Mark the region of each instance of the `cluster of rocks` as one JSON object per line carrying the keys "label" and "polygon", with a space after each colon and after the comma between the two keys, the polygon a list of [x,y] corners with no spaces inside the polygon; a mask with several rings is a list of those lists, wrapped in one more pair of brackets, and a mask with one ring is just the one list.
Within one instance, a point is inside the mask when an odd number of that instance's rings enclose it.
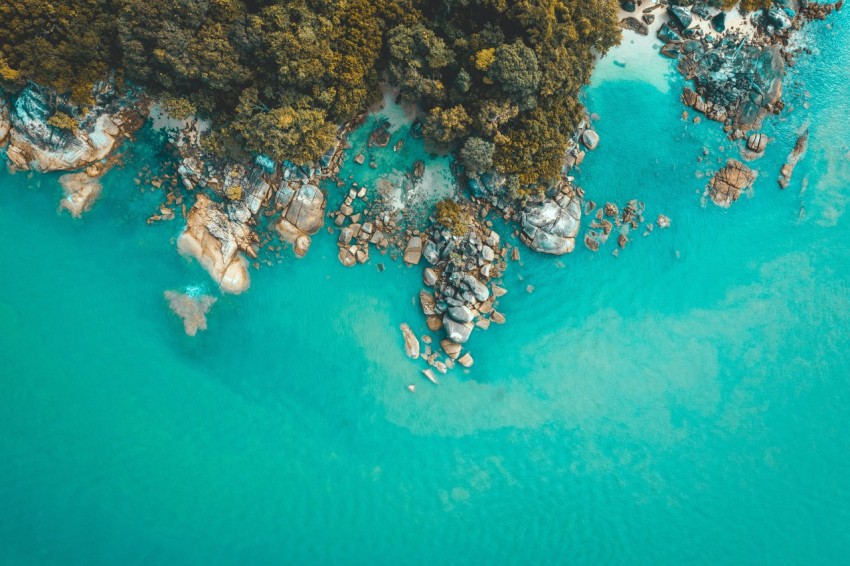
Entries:
{"label": "cluster of rocks", "polygon": [[[479,221],[471,210],[466,210],[467,220],[463,229],[446,227],[436,223],[431,226],[421,244],[421,255],[428,264],[423,271],[423,283],[434,292],[423,290],[420,294],[420,302],[429,329],[433,331],[444,330],[448,340],[459,345],[466,343],[475,327],[487,329],[492,321],[501,325],[505,320],[504,316],[495,310],[497,298],[504,294],[504,290],[491,283],[500,277],[506,268],[508,248],[500,246],[501,238],[499,234]],[[410,260],[419,259],[414,251]]]}
{"label": "cluster of rocks", "polygon": [[711,199],[716,205],[727,208],[740,197],[742,192],[751,188],[756,177],[756,173],[738,160],[729,159],[724,167],[715,174],[709,183],[707,192]]}
{"label": "cluster of rocks", "polygon": [[599,134],[591,127],[590,117],[585,117],[580,123],[578,127],[569,141],[564,164],[564,171],[565,173],[574,167],[580,166],[586,157],[586,150],[592,151],[596,149],[600,141]]}
{"label": "cluster of rocks", "polygon": [[809,132],[807,128],[803,133],[799,135],[792,150],[788,156],[780,171],[780,176],[778,182],[781,189],[785,189],[789,186],[794,170],[799,159],[806,151],[808,144],[808,136]]}
{"label": "cluster of rocks", "polygon": [[[662,48],[662,54],[678,60],[677,69],[689,80],[694,81],[694,89],[684,89],[683,102],[709,118],[724,123],[725,132],[733,139],[743,139],[749,130],[758,129],[765,115],[782,111],[782,83],[787,65],[793,64],[793,54],[789,47],[790,34],[811,19],[822,19],[841,4],[819,4],[802,0],[777,0],[768,8],[753,13],[749,20],[753,27],[752,33],[726,32],[726,14],[721,11],[712,16],[703,3],[696,2],[692,9],[682,6],[668,6],[669,21],[659,28],[658,37],[666,43]],[[717,34],[703,32],[702,27],[691,25],[699,18],[710,18],[711,26]]]}
{"label": "cluster of rocks", "polygon": [[[196,258],[219,284],[223,292],[240,293],[250,285],[245,254],[257,261],[261,246],[267,245],[268,251],[278,251],[267,239],[261,240],[254,229],[263,217],[271,217],[274,228],[281,240],[291,245],[296,257],[304,257],[311,246],[312,238],[323,227],[327,200],[325,194],[318,186],[321,178],[337,175],[340,167],[342,143],[338,143],[315,164],[298,166],[289,162],[277,163],[265,156],[258,156],[253,164],[217,160],[206,154],[195,144],[183,144],[179,146],[182,157],[177,172],[184,190],[198,192],[195,204],[188,213],[186,228],[177,241],[180,252]],[[255,260],[254,268],[261,265]]]}
{"label": "cluster of rocks", "polygon": [[[589,214],[596,209],[595,219],[590,224],[590,228],[585,235],[584,239],[585,247],[596,253],[609,239],[616,231],[618,248],[613,251],[615,256],[619,254],[619,249],[623,249],[628,245],[630,233],[638,231],[644,222],[645,204],[635,198],[626,203],[621,210],[614,202],[608,202],[602,207],[597,209],[594,201],[588,201],[585,205],[585,211]],[[650,222],[646,226],[643,235],[648,236],[653,230],[655,225],[662,229],[669,228],[671,221],[666,215],[659,214],[655,223]]]}
{"label": "cluster of rocks", "polygon": [[[97,83],[92,92],[93,104],[85,109],[71,104],[68,99],[47,88],[31,83],[20,92],[11,108],[0,90],[0,144],[9,143],[6,153],[11,170],[33,170],[41,172],[64,171],[78,171],[59,178],[66,197],[60,202],[60,208],[70,211],[77,218],[90,208],[101,192],[100,178],[117,160],[114,153],[124,139],[130,138],[145,122],[148,112],[148,100],[133,91],[120,97],[111,81]],[[58,111],[73,123],[73,127],[60,127],[51,123],[51,119]]]}
{"label": "cluster of rocks", "polygon": [[508,292],[492,282],[499,277],[506,267],[507,248],[500,248],[501,236],[470,216],[469,230],[461,235],[437,224],[430,227],[425,240],[415,238],[421,245],[421,251],[414,249],[406,259],[418,261],[423,255],[429,265],[423,269],[423,282],[430,290],[420,290],[419,302],[430,332],[444,331],[445,337],[440,340],[440,351],[431,348],[431,337],[427,335],[421,337],[426,346],[420,350],[419,342],[405,323],[402,328],[407,353],[412,358],[420,357],[434,369],[422,370],[425,377],[434,383],[439,383],[433,371],[444,374],[457,363],[466,368],[473,366],[474,358],[463,348],[475,328],[488,329],[491,323],[504,324],[505,316],[496,310],[498,298]]}
{"label": "cluster of rocks", "polygon": [[689,41],[683,46],[678,68],[685,77],[694,81],[695,90],[685,88],[682,99],[686,105],[703,114],[709,119],[723,123],[726,131],[733,139],[742,139],[749,130],[758,128],[765,115],[781,111],[782,79],[784,74],[785,62],[779,47],[771,45],[761,47],[750,43],[746,36],[731,34],[717,40]]}
{"label": "cluster of rocks", "polygon": [[387,208],[382,207],[380,196],[370,203],[367,188],[353,183],[339,209],[329,214],[340,231],[338,238],[338,258],[344,266],[349,267],[368,262],[370,255],[370,245],[385,253],[392,243],[398,246],[402,243],[395,236],[398,232],[397,215]]}

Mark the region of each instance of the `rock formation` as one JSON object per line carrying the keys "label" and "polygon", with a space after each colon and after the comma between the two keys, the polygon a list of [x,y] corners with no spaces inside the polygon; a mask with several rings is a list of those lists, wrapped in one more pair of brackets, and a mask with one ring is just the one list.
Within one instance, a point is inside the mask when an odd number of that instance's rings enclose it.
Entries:
{"label": "rock formation", "polygon": [[794,170],[801,156],[805,154],[808,144],[808,138],[809,132],[807,128],[803,133],[799,135],[792,150],[788,156],[780,171],[779,184],[783,190],[789,186]]}
{"label": "rock formation", "polygon": [[180,253],[196,258],[219,285],[223,292],[238,294],[247,289],[250,284],[247,259],[239,252],[252,249],[253,240],[251,231],[245,223],[251,217],[247,207],[232,204],[227,206],[232,209],[227,212],[224,204],[214,202],[204,194],[199,194],[194,205],[189,213],[186,227],[179,237],[177,242]]}
{"label": "rock formation", "polygon": [[278,191],[276,199],[277,206],[283,209],[281,217],[275,227],[283,240],[293,244],[296,257],[303,257],[307,252],[311,244],[311,236],[318,232],[323,225],[326,202],[325,196],[317,186],[310,184],[304,184],[296,188],[284,183]]}
{"label": "rock formation", "polygon": [[[423,290],[420,294],[420,303],[430,330],[444,329],[448,341],[460,345],[466,343],[475,327],[487,328],[491,320],[504,322],[504,317],[498,318],[495,309],[496,287],[491,284],[492,280],[500,277],[506,266],[502,258],[507,255],[507,249],[500,248],[501,238],[498,233],[480,223],[468,211],[468,222],[464,223],[465,231],[457,231],[438,224],[432,225],[422,246],[422,256],[430,266],[425,268],[428,273],[427,279],[433,282],[433,292]],[[498,294],[503,295],[504,291],[500,289]]]}
{"label": "rock formation", "polygon": [[80,218],[84,212],[89,210],[98,197],[102,189],[99,176],[95,174],[94,175],[87,171],[72,173],[66,174],[60,177],[59,181],[65,193],[65,197],[60,203],[60,207],[69,211],[73,217]]}
{"label": "rock formation", "polygon": [[545,199],[539,203],[531,204],[525,207],[520,216],[522,231],[520,235],[522,241],[535,251],[556,255],[560,255],[572,252],[575,246],[575,239],[579,230],[581,214],[581,206],[579,197],[569,183],[563,183],[554,197]]}
{"label": "rock formation", "polygon": [[[95,103],[85,114],[48,89],[31,84],[24,88],[17,98],[10,114],[11,125],[10,140],[7,156],[13,167],[20,170],[53,171],[74,171],[91,165],[109,156],[122,140],[140,128],[147,116],[146,102],[131,95],[119,97],[110,84],[105,82],[99,84],[93,93]],[[75,122],[73,129],[64,129],[48,123],[57,107]]]}
{"label": "rock formation", "polygon": [[711,198],[714,203],[724,208],[728,207],[739,198],[742,191],[752,186],[756,176],[754,172],[739,161],[733,159],[729,159],[725,167],[716,173],[710,182],[708,191]]}

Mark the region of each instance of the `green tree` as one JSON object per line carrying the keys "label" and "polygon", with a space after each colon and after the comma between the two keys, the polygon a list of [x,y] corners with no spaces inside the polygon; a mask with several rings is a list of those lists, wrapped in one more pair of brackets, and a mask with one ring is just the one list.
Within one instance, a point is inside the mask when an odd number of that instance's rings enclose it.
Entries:
{"label": "green tree", "polygon": [[460,155],[467,173],[473,175],[481,174],[492,168],[493,164],[493,158],[495,147],[493,143],[478,137],[468,137],[461,150]]}

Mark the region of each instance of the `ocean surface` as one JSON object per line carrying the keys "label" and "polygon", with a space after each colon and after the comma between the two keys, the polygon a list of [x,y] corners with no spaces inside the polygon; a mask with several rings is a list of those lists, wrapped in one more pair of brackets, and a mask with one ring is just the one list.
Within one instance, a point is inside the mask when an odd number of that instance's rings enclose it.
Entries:
{"label": "ocean surface", "polygon": [[[209,330],[189,338],[162,298],[166,289],[200,288],[217,295],[205,272],[174,251],[181,220],[146,226],[160,197],[133,184],[138,169],[160,160],[155,134],[147,130],[128,151],[125,167],[108,173],[102,198],[81,221],[56,212],[61,193],[56,175],[0,174],[0,481],[0,564],[600,564],[839,564],[850,554],[850,160],[850,10],[806,32],[814,53],[800,58],[786,84],[787,111],[764,126],[771,138],[753,193],[726,210],[702,203],[705,175],[739,152],[714,123],[682,121],[681,78],[646,42],[631,35],[600,64],[584,96],[602,140],[576,179],[595,202],[643,200],[650,219],[662,212],[672,219],[671,229],[639,235],[615,258],[613,239],[595,255],[580,245],[572,255],[554,259],[524,251],[504,277],[506,325],[475,332],[468,346],[477,361],[470,371],[452,371],[433,387],[403,352],[400,322],[423,334],[425,323],[414,303],[422,273],[374,253],[370,264],[347,270],[338,263],[333,235],[317,235],[308,257],[252,271],[252,287],[242,296],[221,296],[209,314]],[[345,166],[367,185],[424,154],[412,139],[400,155],[386,153],[375,170]],[[809,124],[810,146],[786,191],[775,180],[800,128]],[[425,197],[443,194],[449,163],[429,159]],[[357,132],[350,160],[367,135]]]}

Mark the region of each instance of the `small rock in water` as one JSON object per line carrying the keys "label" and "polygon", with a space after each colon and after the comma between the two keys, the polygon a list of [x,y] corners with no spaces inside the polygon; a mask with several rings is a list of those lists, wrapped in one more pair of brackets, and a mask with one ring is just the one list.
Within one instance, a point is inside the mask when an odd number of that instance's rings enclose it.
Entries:
{"label": "small rock in water", "polygon": [[418,359],[420,352],[419,341],[406,323],[400,325],[405,344],[405,350],[408,356],[412,359]]}
{"label": "small rock in water", "polygon": [[468,368],[472,366],[474,362],[473,358],[470,353],[467,352],[461,357],[456,361],[463,367]]}

